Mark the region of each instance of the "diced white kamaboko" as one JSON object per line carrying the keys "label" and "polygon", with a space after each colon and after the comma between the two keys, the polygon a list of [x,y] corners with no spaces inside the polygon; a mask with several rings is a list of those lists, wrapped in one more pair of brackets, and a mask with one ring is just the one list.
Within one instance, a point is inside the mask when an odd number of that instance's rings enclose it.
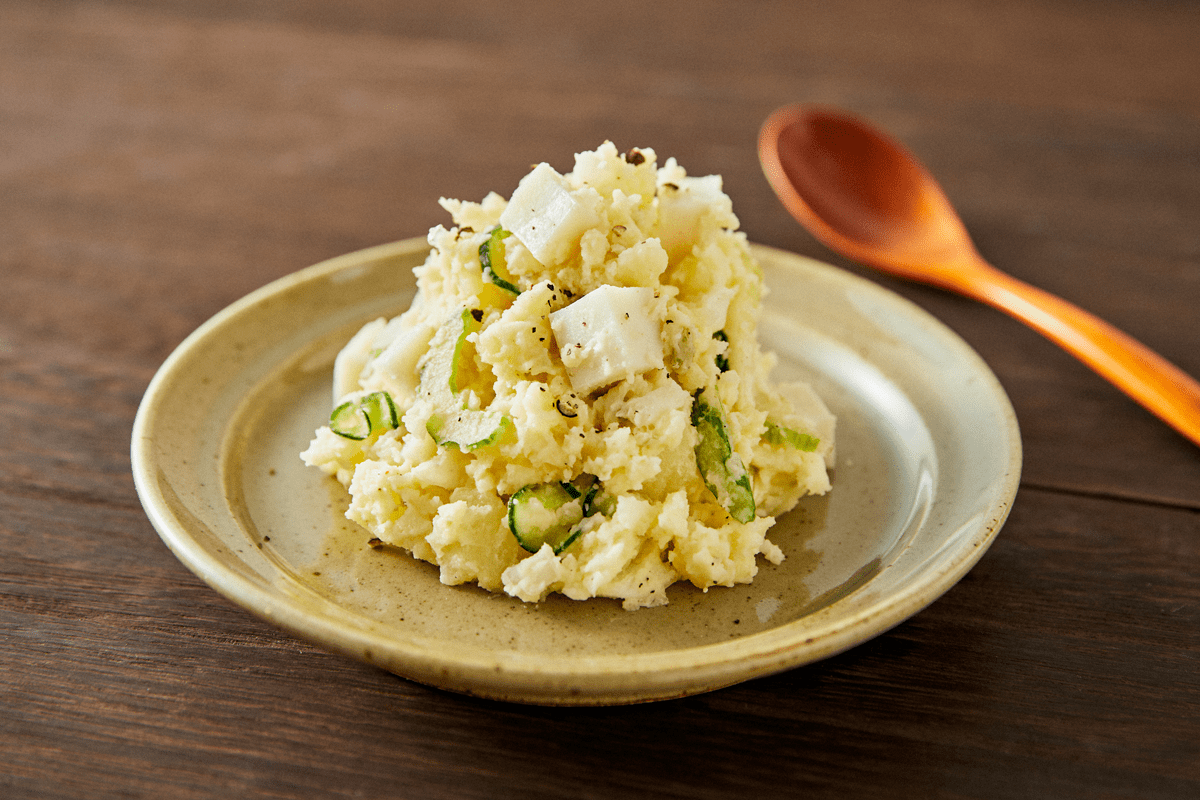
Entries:
{"label": "diced white kamaboko", "polygon": [[717,175],[684,177],[662,187],[659,194],[659,238],[673,263],[688,255],[697,239],[697,227],[702,216],[717,209],[731,209],[729,198],[723,193],[721,176]]}
{"label": "diced white kamaboko", "polygon": [[568,306],[550,314],[551,327],[574,391],[582,397],[643,372],[664,367],[661,322],[656,312],[654,289],[646,287],[621,287],[604,284]]}
{"label": "diced white kamaboko", "polygon": [[595,189],[586,187],[570,192],[563,176],[547,164],[541,163],[522,179],[499,219],[500,225],[512,233],[542,265],[552,265],[564,259],[575,246],[584,232],[600,224],[601,218],[598,209],[602,201]]}

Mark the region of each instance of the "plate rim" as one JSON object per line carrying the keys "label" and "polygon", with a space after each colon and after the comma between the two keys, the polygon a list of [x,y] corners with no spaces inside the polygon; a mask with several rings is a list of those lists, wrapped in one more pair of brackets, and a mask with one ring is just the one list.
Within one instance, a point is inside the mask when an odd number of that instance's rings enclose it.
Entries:
{"label": "plate rim", "polygon": [[881,634],[912,617],[947,592],[981,559],[1008,517],[1018,489],[1023,454],[1018,423],[1008,395],[982,357],[953,330],[908,299],[858,275],[810,257],[752,242],[755,253],[838,273],[839,278],[895,303],[951,341],[985,381],[1006,425],[1007,457],[987,523],[976,531],[961,554],[926,581],[912,584],[849,616],[835,616],[836,602],[803,618],[733,640],[647,653],[569,657],[572,669],[563,669],[564,658],[508,651],[452,652],[471,648],[442,644],[418,635],[399,637],[389,628],[389,642],[380,642],[382,624],[362,617],[363,625],[351,628],[332,616],[312,613],[312,606],[301,607],[295,597],[283,596],[228,567],[205,549],[169,506],[158,475],[152,434],[159,408],[158,399],[184,359],[237,318],[262,302],[307,282],[380,259],[416,255],[430,248],[425,237],[413,237],[362,249],[331,258],[279,278],[240,298],[205,321],[180,343],[157,370],[139,404],[132,431],[131,461],[136,490],[148,517],[164,543],[189,570],[228,600],[298,637],[389,670],[409,679],[465,694],[544,705],[604,705],[664,699],[708,691],[828,658]]}

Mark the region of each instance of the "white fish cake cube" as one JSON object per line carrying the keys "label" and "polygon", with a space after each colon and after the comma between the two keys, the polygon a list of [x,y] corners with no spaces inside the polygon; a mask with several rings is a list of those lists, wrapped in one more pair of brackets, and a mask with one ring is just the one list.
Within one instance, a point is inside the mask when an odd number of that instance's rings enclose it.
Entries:
{"label": "white fish cake cube", "polygon": [[709,176],[678,178],[668,186],[664,186],[659,198],[659,235],[662,245],[673,262],[688,255],[696,239],[696,231],[704,214],[713,214],[715,208],[723,212],[730,204],[722,189],[722,179],[718,174]]}
{"label": "white fish cake cube", "polygon": [[550,324],[574,391],[583,397],[623,379],[664,366],[661,323],[656,312],[654,289],[646,287],[622,287],[604,285],[585,295],[571,305],[550,314]]}
{"label": "white fish cake cube", "polygon": [[596,207],[600,196],[592,189],[569,191],[563,177],[547,164],[541,163],[521,180],[508,205],[498,218],[501,226],[512,233],[542,265],[551,265],[566,257],[584,232],[600,224],[601,219]]}

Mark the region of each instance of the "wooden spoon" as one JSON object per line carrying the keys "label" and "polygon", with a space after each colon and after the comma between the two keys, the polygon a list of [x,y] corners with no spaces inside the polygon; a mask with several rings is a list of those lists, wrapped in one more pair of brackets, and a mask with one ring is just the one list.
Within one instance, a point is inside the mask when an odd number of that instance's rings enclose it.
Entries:
{"label": "wooden spoon", "polygon": [[787,210],[819,240],[842,255],[908,279],[929,283],[982,301],[1022,321],[1067,350],[1193,442],[1200,445],[1200,383],[1128,335],[1070,303],[1001,272],[983,260],[944,193],[922,164],[898,143],[854,116],[836,110],[794,106],[776,110],[765,122],[759,138],[759,156],[767,178]]}

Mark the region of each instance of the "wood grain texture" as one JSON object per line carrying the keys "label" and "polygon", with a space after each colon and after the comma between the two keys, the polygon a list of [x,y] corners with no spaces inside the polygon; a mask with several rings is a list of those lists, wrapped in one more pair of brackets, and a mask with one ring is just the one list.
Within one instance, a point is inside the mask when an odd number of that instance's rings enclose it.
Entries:
{"label": "wood grain texture", "polygon": [[[758,127],[773,107],[799,101],[842,105],[892,130],[931,166],[992,263],[1089,309],[1141,339],[1194,375],[1200,371],[1200,7],[1190,3],[1065,0],[796,3],[406,2],[293,0],[0,0],[0,740],[0,796],[17,798],[240,797],[939,797],[1188,798],[1200,795],[1200,452],[1053,346],[998,313],[942,292],[885,278],[831,256],[785,215],[762,178],[753,147]],[[162,361],[195,326],[252,289],[329,256],[417,234],[446,219],[436,199],[510,192],[533,161],[562,167],[606,138],[675,156],[694,173],[719,172],[751,239],[824,259],[876,280],[933,312],[981,352],[1010,394],[1022,428],[1026,456],[1021,490],[1007,526],[981,563],[942,599],[897,629],[825,662],[699,697],[638,707],[565,710],[495,704],[428,689],[292,639],[228,604],[173,559],[142,512],[129,472],[129,431],[143,390]]]}

